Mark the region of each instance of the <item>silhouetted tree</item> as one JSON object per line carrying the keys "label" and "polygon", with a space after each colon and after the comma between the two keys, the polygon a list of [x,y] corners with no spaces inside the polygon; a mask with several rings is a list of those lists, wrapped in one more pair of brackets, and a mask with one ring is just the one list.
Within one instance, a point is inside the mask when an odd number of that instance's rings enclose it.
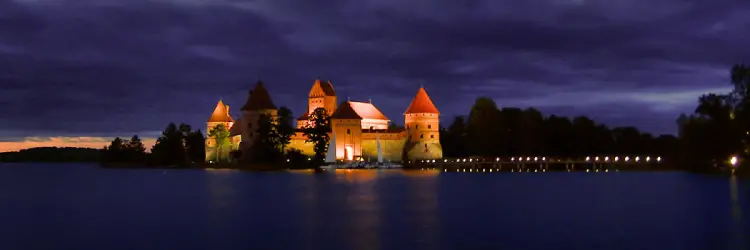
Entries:
{"label": "silhouetted tree", "polygon": [[277,118],[274,124],[273,129],[273,135],[276,146],[277,145],[281,148],[281,152],[286,152],[286,147],[291,143],[291,138],[295,132],[295,128],[293,125],[294,118],[292,115],[292,111],[286,107],[283,106],[278,109]]}
{"label": "silhouetted tree", "polygon": [[274,121],[270,116],[264,115],[260,115],[258,122],[258,126],[255,132],[256,136],[254,137],[254,141],[250,150],[250,154],[245,158],[254,163],[270,163],[280,161],[282,155],[279,135],[274,128],[275,126]]}
{"label": "silhouetted tree", "polygon": [[205,138],[203,135],[201,129],[196,131],[192,131],[188,133],[185,139],[185,144],[187,156],[190,161],[194,163],[203,163],[206,159],[206,155]]}
{"label": "silhouetted tree", "polygon": [[461,116],[456,116],[453,121],[448,128],[440,128],[440,138],[441,144],[443,148],[443,153],[445,157],[465,157],[469,156],[469,151],[467,147],[467,132],[466,128],[465,117]]}
{"label": "silhouetted tree", "polygon": [[182,131],[180,131],[174,123],[170,123],[165,129],[157,140],[151,151],[152,153],[152,164],[159,165],[167,165],[182,166],[186,165],[186,154],[182,135]]}
{"label": "silhouetted tree", "polygon": [[317,108],[310,114],[308,125],[303,130],[303,134],[307,137],[306,142],[313,143],[313,147],[315,154],[312,162],[317,166],[321,164],[325,161],[325,156],[330,138],[331,127],[330,124],[330,118],[324,108]]}
{"label": "silhouetted tree", "polygon": [[500,142],[500,131],[498,131],[497,126],[500,122],[499,110],[493,100],[485,97],[482,97],[477,99],[470,112],[467,125],[467,138],[471,143],[467,144],[471,150],[472,154],[480,156],[491,156],[496,155],[501,150],[498,150],[498,142]]}

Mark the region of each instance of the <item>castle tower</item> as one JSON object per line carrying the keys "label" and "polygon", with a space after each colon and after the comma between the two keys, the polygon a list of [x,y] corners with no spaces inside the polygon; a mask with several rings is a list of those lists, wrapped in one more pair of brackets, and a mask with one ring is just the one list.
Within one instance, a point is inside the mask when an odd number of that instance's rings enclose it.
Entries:
{"label": "castle tower", "polygon": [[238,128],[231,130],[232,134],[237,134],[241,135],[241,141],[239,149],[244,152],[248,152],[254,141],[257,136],[256,132],[258,127],[258,122],[262,114],[263,115],[267,115],[272,119],[276,119],[278,111],[277,107],[274,104],[267,90],[261,81],[258,81],[254,89],[250,91],[247,101],[241,108],[242,114]]}
{"label": "castle tower", "polygon": [[442,158],[442,149],[439,138],[439,117],[440,113],[423,87],[420,87],[416,95],[407,109],[404,114],[405,118],[405,124],[408,136],[406,148],[406,155],[409,160],[417,160],[438,159]]}
{"label": "castle tower", "polygon": [[214,138],[208,138],[208,135],[212,129],[218,125],[223,124],[226,128],[228,130],[233,126],[235,122],[231,117],[229,110],[229,105],[224,104],[222,100],[220,99],[217,104],[212,114],[207,121],[207,127],[205,132],[207,136],[206,144],[209,148],[215,146],[215,142]]}
{"label": "castle tower", "polygon": [[339,160],[351,161],[362,155],[362,122],[363,118],[354,109],[349,101],[344,101],[335,112],[331,115],[331,126],[332,132],[336,134],[336,140],[334,144],[336,148],[336,159]]}
{"label": "castle tower", "polygon": [[336,111],[336,107],[337,99],[335,91],[330,81],[325,82],[318,79],[316,79],[309,93],[308,103],[308,107],[305,113],[296,120],[298,120],[297,125],[298,128],[306,127],[309,115],[317,108],[325,108],[329,117]]}
{"label": "castle tower", "polygon": [[[209,137],[209,133],[218,125],[223,124],[227,130],[231,131],[235,126],[236,122],[232,118],[230,114],[230,109],[229,105],[224,104],[222,99],[220,99],[215,108],[212,114],[207,121],[206,132],[206,159],[207,161],[215,159],[216,156],[212,153],[215,153],[216,141],[214,137]],[[233,147],[239,143],[240,138],[236,136],[233,137],[230,132],[230,140],[233,146]]]}

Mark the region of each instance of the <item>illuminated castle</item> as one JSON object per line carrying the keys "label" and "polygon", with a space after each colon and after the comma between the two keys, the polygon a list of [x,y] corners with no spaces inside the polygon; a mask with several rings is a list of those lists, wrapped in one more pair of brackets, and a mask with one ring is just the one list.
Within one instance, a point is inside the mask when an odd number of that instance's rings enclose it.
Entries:
{"label": "illuminated castle", "polygon": [[[336,158],[340,160],[377,160],[377,141],[380,140],[381,148],[385,159],[391,161],[402,161],[404,156],[411,160],[436,159],[442,158],[442,150],[439,140],[439,112],[425,90],[420,87],[404,114],[405,128],[389,128],[391,121],[371,101],[365,102],[346,100],[339,103],[332,83],[315,80],[308,96],[308,106],[304,114],[297,119],[297,132],[293,136],[288,148],[297,149],[308,155],[314,155],[313,144],[307,143],[301,129],[307,126],[309,116],[316,108],[324,108],[331,118],[332,131],[335,135]],[[235,123],[229,114],[229,107],[220,100],[214,112],[207,122],[207,132],[218,124],[224,123],[229,127],[233,145],[243,151],[248,150],[253,142],[259,116],[265,114],[275,118],[278,109],[273,103],[268,92],[260,81],[250,93],[246,103],[241,109],[242,115]],[[207,138],[207,158],[213,151],[213,138]]]}

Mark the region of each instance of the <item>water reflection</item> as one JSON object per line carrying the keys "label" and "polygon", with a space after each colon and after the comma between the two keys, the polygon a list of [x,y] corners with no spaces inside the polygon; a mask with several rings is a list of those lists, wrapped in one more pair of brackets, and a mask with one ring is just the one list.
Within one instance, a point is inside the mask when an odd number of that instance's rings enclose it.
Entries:
{"label": "water reflection", "polygon": [[375,191],[378,175],[387,173],[378,171],[366,170],[350,170],[338,171],[335,172],[336,181],[345,182],[349,184],[349,189],[346,195],[345,213],[347,224],[347,240],[350,245],[349,249],[380,249],[380,240],[381,206],[377,189]]}
{"label": "water reflection", "polygon": [[237,171],[224,169],[206,169],[206,187],[210,202],[206,204],[209,220],[208,220],[212,227],[218,229],[231,222],[230,218],[232,215],[228,210],[232,209],[234,205],[236,193],[229,180],[236,175]]}
{"label": "water reflection", "polygon": [[413,240],[420,245],[428,249],[438,249],[440,236],[438,206],[438,193],[437,189],[438,185],[440,171],[436,170],[434,171],[407,171],[403,174],[410,179],[409,184],[409,203],[407,207],[410,211],[408,212],[412,222],[408,224],[415,226],[412,230],[413,236]]}
{"label": "water reflection", "polygon": [[[320,191],[315,178],[305,178],[300,180],[303,188],[299,193],[300,197],[299,197],[302,202],[302,213],[305,214],[302,219],[303,229],[300,231],[302,239],[306,242],[305,246],[309,249],[315,249],[318,229],[316,227],[320,222],[318,219],[320,213],[319,204],[320,197],[318,194]],[[304,172],[295,172],[298,173],[306,173]]]}
{"label": "water reflection", "polygon": [[736,176],[732,175],[730,178],[730,195],[732,211],[732,217],[734,221],[735,228],[734,233],[738,244],[737,249],[749,249],[746,246],[744,228],[744,224],[742,220],[742,212],[739,199],[738,190],[738,185]]}

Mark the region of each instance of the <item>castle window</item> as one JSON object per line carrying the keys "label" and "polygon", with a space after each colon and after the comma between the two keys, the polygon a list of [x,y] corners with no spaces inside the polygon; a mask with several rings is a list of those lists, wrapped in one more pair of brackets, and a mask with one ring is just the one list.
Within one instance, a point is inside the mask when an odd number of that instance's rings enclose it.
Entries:
{"label": "castle window", "polygon": [[424,138],[424,135],[422,134],[421,133],[420,138]]}
{"label": "castle window", "polygon": [[346,133],[348,134],[352,134],[351,133],[350,129],[347,129]]}
{"label": "castle window", "polygon": [[428,129],[431,129],[431,125],[428,125]]}
{"label": "castle window", "polygon": [[249,135],[250,139],[251,138],[253,137],[253,133],[252,131]]}
{"label": "castle window", "polygon": [[252,123],[248,123],[248,128],[251,129],[252,129]]}
{"label": "castle window", "polygon": [[370,130],[374,130],[374,127],[372,126],[370,126]]}
{"label": "castle window", "polygon": [[434,139],[434,135],[429,135],[431,136],[429,137]]}
{"label": "castle window", "polygon": [[419,125],[415,125],[417,126],[414,128],[418,129],[419,127]]}

